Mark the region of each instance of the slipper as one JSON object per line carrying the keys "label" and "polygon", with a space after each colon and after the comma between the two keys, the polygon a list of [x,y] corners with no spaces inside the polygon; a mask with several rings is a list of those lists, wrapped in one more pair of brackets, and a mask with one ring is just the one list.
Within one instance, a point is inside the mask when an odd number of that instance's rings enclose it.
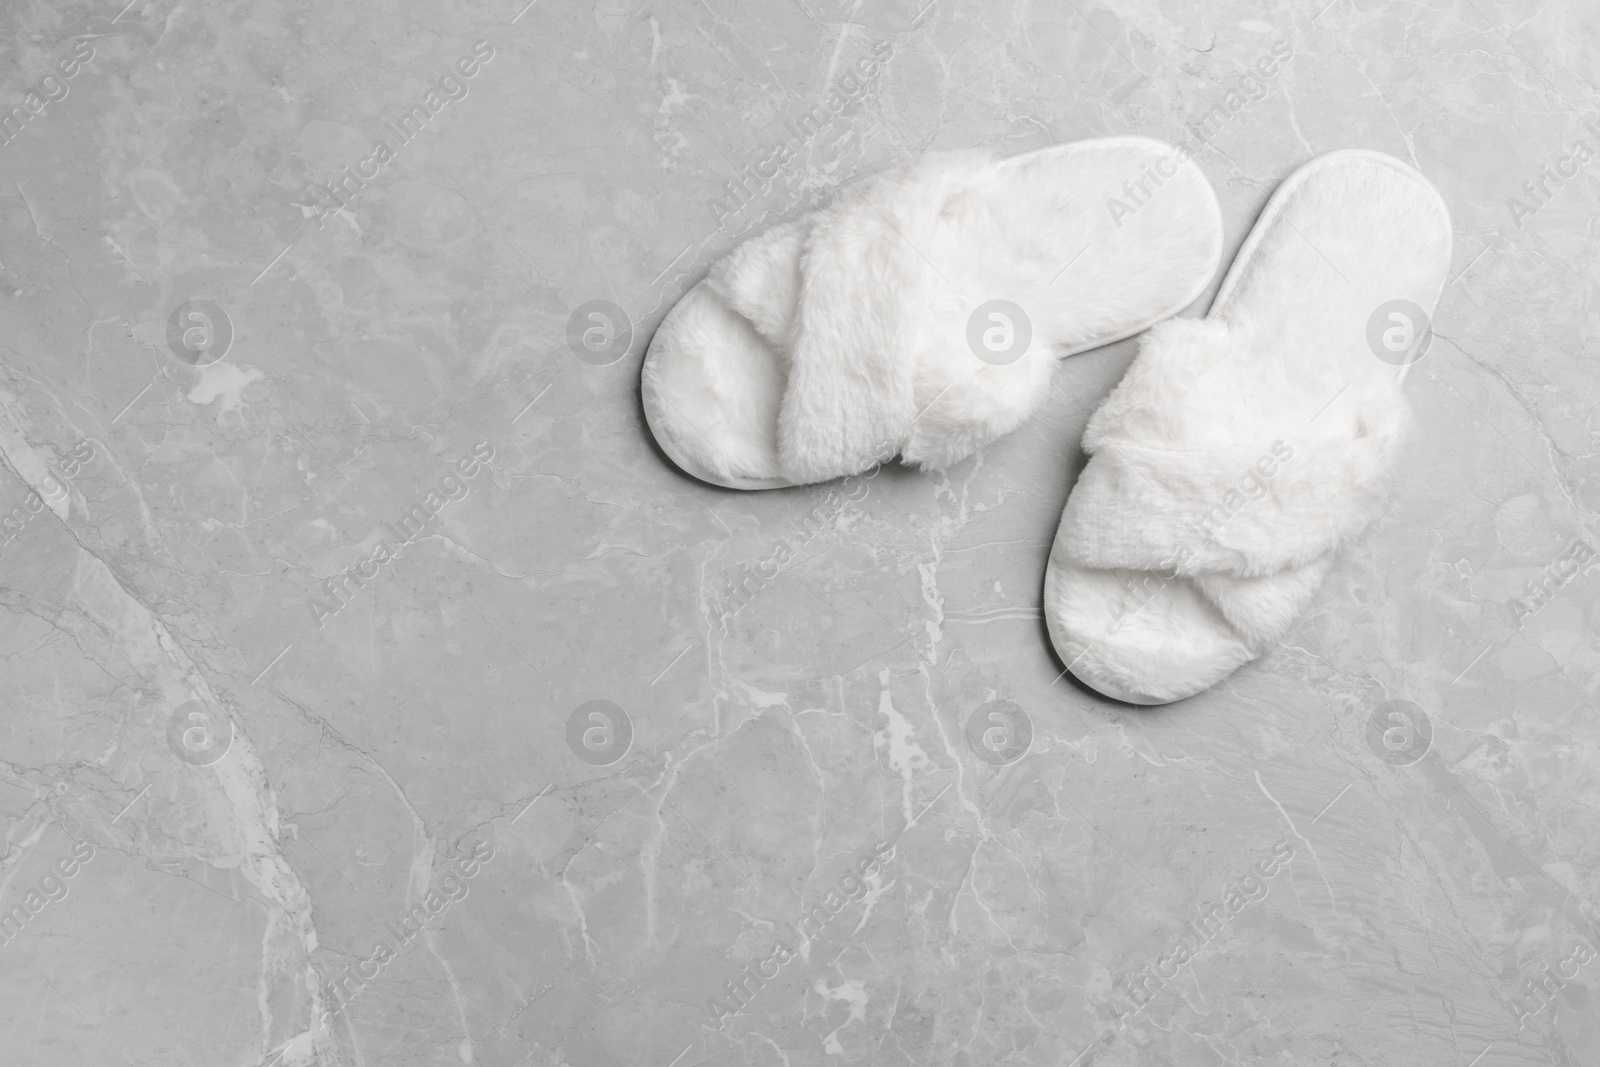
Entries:
{"label": "slipper", "polygon": [[1021,424],[1045,398],[1056,359],[1120,340],[1180,311],[1203,293],[1219,262],[1222,233],[1216,195],[1188,155],[1158,140],[1124,136],[1054,146],[1000,161],[981,151],[930,154],[854,185],[823,210],[753,237],[716,263],[664,318],[643,361],[641,388],[648,425],[667,456],[687,474],[722,487],[756,489],[805,484],[862,472],[896,455],[924,469],[944,469]]}
{"label": "slipper", "polygon": [[1400,383],[1431,337],[1429,322],[1451,263],[1452,231],[1447,207],[1423,175],[1389,156],[1369,151],[1339,151],[1313,159],[1287,178],[1272,196],[1219,289],[1207,318],[1166,322],[1148,332],[1128,372],[1087,424],[1083,448],[1092,456],[1067,501],[1046,572],[1044,601],[1048,630],[1061,661],[1081,681],[1106,696],[1137,704],[1163,704],[1201,692],[1277,643],[1310,603],[1337,553],[1366,527],[1380,509],[1410,413]]}

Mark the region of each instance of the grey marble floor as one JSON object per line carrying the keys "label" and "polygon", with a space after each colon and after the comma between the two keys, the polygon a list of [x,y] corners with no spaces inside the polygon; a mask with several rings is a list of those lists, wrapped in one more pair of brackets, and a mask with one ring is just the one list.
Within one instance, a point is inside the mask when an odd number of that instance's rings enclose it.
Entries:
{"label": "grey marble floor", "polygon": [[[1594,362],[1600,162],[1600,9],[1585,4],[1332,2],[675,0],[386,0],[15,0],[4,7],[0,110],[0,649],[0,1062],[11,1065],[962,1065],[1592,1065],[1600,1062],[1600,725],[1597,721],[1600,392]],[[1063,679],[1037,612],[1046,551],[1076,471],[1083,423],[1133,357],[1131,340],[1066,361],[1040,417],[948,475],[886,469],[856,486],[736,494],[689,481],[653,449],[638,404],[640,354],[667,307],[740,237],[805,210],[843,182],[930,149],[986,145],[1005,153],[1120,131],[1188,142],[1220,194],[1231,256],[1275,183],[1310,155],[1351,145],[1391,152],[1429,174],[1451,204],[1458,242],[1432,345],[1407,384],[1419,420],[1395,498],[1282,646],[1203,696],[1156,711],[1111,704]],[[611,346],[569,347],[595,300],[619,307],[632,328]]]}

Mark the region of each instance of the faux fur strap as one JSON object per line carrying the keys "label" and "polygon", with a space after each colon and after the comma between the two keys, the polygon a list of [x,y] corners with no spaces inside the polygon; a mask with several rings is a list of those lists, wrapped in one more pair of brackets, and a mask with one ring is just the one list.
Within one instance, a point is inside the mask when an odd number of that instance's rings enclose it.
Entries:
{"label": "faux fur strap", "polygon": [[714,264],[708,274],[707,283],[730,307],[749,321],[772,349],[787,358],[799,298],[801,261],[807,230],[803,219],[778,226],[744,242]]}
{"label": "faux fur strap", "polygon": [[862,182],[812,220],[801,264],[801,287],[792,337],[790,376],[779,417],[779,453],[787,475],[801,483],[861,472],[896,455],[905,444],[916,418],[915,363],[932,271],[923,251],[950,192],[981,178],[990,165],[987,153],[935,153]]}
{"label": "faux fur strap", "polygon": [[1346,352],[1271,352],[1257,359],[1267,335],[1212,320],[1175,320],[1151,330],[1127,375],[1091,420],[1083,444],[1092,457],[1064,509],[1062,533],[1073,557],[1089,567],[1163,570],[1189,576],[1216,574],[1249,579],[1277,574],[1317,563],[1359,533],[1377,513],[1407,419],[1407,407],[1397,383],[1345,358]]}

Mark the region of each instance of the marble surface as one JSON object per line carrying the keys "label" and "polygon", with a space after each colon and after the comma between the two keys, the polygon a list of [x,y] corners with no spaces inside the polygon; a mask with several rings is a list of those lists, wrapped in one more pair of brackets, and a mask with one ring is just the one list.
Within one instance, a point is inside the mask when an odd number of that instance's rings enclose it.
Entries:
{"label": "marble surface", "polygon": [[[524,1],[17,0],[4,6],[0,165],[0,708],[0,1062],[10,1065],[960,1065],[1589,1065],[1600,1061],[1600,854],[1598,581],[1600,392],[1594,367],[1600,10],[1585,4],[1333,2],[676,0]],[[1311,155],[1343,146],[1388,151],[1428,173],[1451,205],[1458,240],[1432,346],[1407,383],[1419,419],[1395,498],[1283,645],[1203,696],[1155,711],[1111,704],[1063,679],[1037,611],[1047,548],[1076,471],[1083,423],[1134,355],[1129,341],[1066,361],[1043,414],[981,456],[937,477],[888,468],[854,486],[736,494],[689,481],[648,440],[637,395],[641,350],[668,306],[741,236],[801,212],[847,181],[926,150],[986,145],[1004,153],[1123,131],[1190,143],[1223,202],[1230,257],[1276,182]],[[568,345],[573,313],[597,300],[621,308],[632,330],[601,352]]]}

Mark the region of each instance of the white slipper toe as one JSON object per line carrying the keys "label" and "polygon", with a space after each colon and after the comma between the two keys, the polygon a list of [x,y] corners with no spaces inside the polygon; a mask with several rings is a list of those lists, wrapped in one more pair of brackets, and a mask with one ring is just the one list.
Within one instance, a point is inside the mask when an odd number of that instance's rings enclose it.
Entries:
{"label": "white slipper toe", "polygon": [[1109,697],[1132,704],[1161,704],[1186,696],[1197,679],[1209,686],[1255,656],[1251,648],[1188,577],[1163,580],[1152,572],[1130,569],[1095,569],[1053,556],[1044,589],[1044,612],[1052,642],[1068,671],[1091,688]]}
{"label": "white slipper toe", "polygon": [[673,351],[673,358],[646,360],[641,383],[646,419],[654,438],[675,465],[700,480],[729,488],[748,489],[776,488],[791,484],[783,475],[775,430],[786,373],[777,350],[766,344],[747,319],[730,309],[705,280],[699,282],[669,312],[656,332],[651,351]]}

